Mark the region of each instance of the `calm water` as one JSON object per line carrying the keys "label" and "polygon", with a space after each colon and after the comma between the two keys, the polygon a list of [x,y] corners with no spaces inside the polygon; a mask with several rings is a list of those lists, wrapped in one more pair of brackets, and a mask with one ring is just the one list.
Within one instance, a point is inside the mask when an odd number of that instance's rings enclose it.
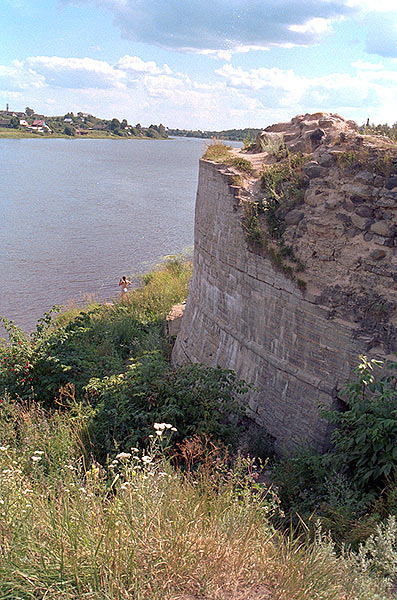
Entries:
{"label": "calm water", "polygon": [[52,306],[93,293],[100,299],[113,297],[117,292],[120,275],[132,275],[144,272],[166,255],[182,252],[193,245],[193,220],[199,158],[208,142],[197,139],[178,138],[167,141],[141,140],[0,140],[0,314],[14,320],[25,330],[32,330],[37,319]]}

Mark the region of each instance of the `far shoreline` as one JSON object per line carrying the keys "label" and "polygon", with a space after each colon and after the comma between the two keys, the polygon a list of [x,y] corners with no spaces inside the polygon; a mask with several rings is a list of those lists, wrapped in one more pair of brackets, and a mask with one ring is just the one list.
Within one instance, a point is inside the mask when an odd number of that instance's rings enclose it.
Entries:
{"label": "far shoreline", "polygon": [[143,140],[166,141],[172,138],[170,137],[165,138],[163,137],[155,138],[148,136],[127,136],[92,134],[71,136],[64,134],[52,134],[30,133],[18,130],[11,130],[8,128],[4,128],[0,127],[0,139],[48,139],[46,140],[55,139],[80,140],[81,139],[110,140],[121,140],[125,141],[132,140]]}

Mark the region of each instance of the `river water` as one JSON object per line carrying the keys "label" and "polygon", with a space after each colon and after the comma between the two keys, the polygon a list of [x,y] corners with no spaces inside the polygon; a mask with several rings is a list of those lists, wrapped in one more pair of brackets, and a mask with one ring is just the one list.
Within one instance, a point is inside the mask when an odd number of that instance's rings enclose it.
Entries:
{"label": "river water", "polygon": [[14,320],[25,330],[31,330],[40,316],[54,305],[80,299],[87,294],[93,294],[100,300],[114,297],[119,291],[118,282],[121,275],[131,276],[147,271],[165,255],[180,253],[192,247],[195,196],[197,184],[198,161],[209,141],[190,138],[176,138],[165,141],[147,140],[71,140],[0,139],[0,314]]}

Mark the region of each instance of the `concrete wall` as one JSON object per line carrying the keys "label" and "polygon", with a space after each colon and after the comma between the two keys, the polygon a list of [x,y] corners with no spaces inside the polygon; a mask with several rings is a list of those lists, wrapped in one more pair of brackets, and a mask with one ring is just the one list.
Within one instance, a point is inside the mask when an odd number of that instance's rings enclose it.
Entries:
{"label": "concrete wall", "polygon": [[336,393],[357,363],[358,355],[364,351],[363,342],[355,338],[356,324],[329,318],[330,309],[316,304],[309,294],[299,290],[296,285],[273,267],[269,260],[255,254],[248,248],[241,223],[241,209],[237,188],[230,185],[230,179],[219,166],[202,160],[200,166],[195,222],[194,272],[182,324],[173,352],[173,360],[178,363],[189,361],[221,366],[235,370],[239,377],[255,385],[259,391],[249,393],[246,398],[250,415],[276,439],[276,449],[292,451],[295,445],[307,440],[314,448],[323,449],[328,441],[328,425],[319,417],[318,404],[329,406],[333,404]]}

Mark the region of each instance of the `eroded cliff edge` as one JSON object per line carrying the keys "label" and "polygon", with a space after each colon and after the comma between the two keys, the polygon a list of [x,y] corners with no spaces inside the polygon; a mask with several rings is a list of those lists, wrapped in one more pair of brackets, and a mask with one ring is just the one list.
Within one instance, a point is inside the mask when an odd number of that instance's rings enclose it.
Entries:
{"label": "eroded cliff edge", "polygon": [[319,415],[318,405],[331,406],[338,402],[340,388],[363,353],[388,360],[397,349],[396,271],[397,221],[397,146],[385,138],[360,135],[355,124],[336,115],[319,114],[297,116],[289,122],[271,126],[259,135],[256,144],[248,151],[234,151],[233,157],[248,160],[251,168],[247,170],[245,161],[225,160],[223,164],[201,159],[196,204],[194,270],[185,312],[173,352],[173,360],[179,363],[189,361],[221,366],[235,370],[238,376],[255,385],[258,391],[250,393],[247,399],[250,415],[275,438],[276,448],[290,450],[304,440],[319,450],[328,444],[328,428]]}

